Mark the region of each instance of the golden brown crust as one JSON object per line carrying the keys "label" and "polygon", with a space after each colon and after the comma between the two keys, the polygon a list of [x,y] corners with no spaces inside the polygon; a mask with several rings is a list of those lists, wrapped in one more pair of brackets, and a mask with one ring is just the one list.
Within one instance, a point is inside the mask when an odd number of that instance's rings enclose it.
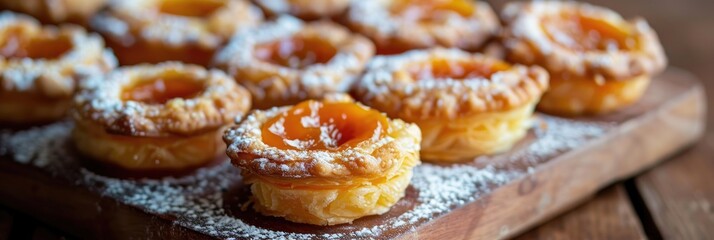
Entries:
{"label": "golden brown crust", "polygon": [[271,146],[263,142],[261,127],[267,120],[289,109],[289,107],[280,107],[265,111],[255,110],[235,126],[226,131],[224,140],[228,146],[227,153],[234,163],[249,173],[260,176],[282,179],[338,179],[343,180],[371,178],[389,175],[399,170],[407,156],[418,153],[421,137],[419,129],[416,125],[406,123],[397,119],[389,121],[389,129],[387,135],[376,139],[369,139],[358,143],[353,147],[338,151],[320,150],[286,150]]}
{"label": "golden brown crust", "polygon": [[[212,0],[206,1],[224,5],[212,11],[206,16],[186,16],[164,13],[159,10],[159,6],[164,0],[124,0],[112,2],[107,11],[102,12],[93,18],[91,24],[92,28],[105,36],[117,51],[120,62],[132,64],[139,62],[159,62],[169,60],[179,60],[198,64],[207,65],[210,60],[210,56],[205,57],[202,55],[212,55],[226,39],[239,29],[258,25],[263,19],[262,14],[258,8],[243,0]],[[161,56],[143,56],[147,59],[140,59],[126,52],[133,49],[137,51],[162,51],[153,54],[161,54],[168,55],[167,59],[161,59]],[[173,4],[189,4],[190,0],[178,1]],[[201,60],[191,60],[199,57]],[[142,53],[134,53],[135,56]]]}
{"label": "golden brown crust", "polygon": [[[108,132],[121,135],[158,137],[163,136],[186,135],[193,135],[217,129],[233,121],[235,117],[243,114],[250,109],[250,95],[245,89],[239,86],[228,76],[218,70],[207,70],[201,67],[172,62],[155,65],[140,65],[118,69],[102,77],[94,77],[84,84],[82,91],[75,99],[76,112],[75,118],[89,121],[102,127]],[[177,74],[188,78],[201,84],[203,88],[197,96],[189,99],[174,98],[163,104],[151,104],[130,100],[123,100],[121,96],[123,89],[137,83],[166,76],[168,74]]]}
{"label": "golden brown crust", "polygon": [[496,33],[500,27],[499,21],[496,15],[487,3],[479,1],[463,1],[474,9],[469,15],[463,16],[457,12],[444,11],[439,15],[428,21],[416,21],[405,16],[391,13],[390,8],[399,1],[385,0],[374,0],[370,1],[352,1],[347,13],[347,23],[350,28],[372,39],[379,49],[378,53],[397,53],[401,50],[406,50],[439,46],[448,47],[455,47],[470,50],[475,50]]}
{"label": "golden brown crust", "polygon": [[288,14],[293,15],[302,19],[308,20],[333,17],[345,12],[351,0],[255,0],[256,4],[266,11],[269,15],[278,16],[276,15]]}
{"label": "golden brown crust", "polygon": [[[504,45],[508,50],[509,60],[524,64],[535,64],[543,66],[553,75],[560,75],[571,76],[575,78],[588,78],[604,80],[621,80],[643,75],[652,75],[661,71],[666,65],[666,57],[656,34],[649,26],[645,20],[637,19],[627,21],[614,11],[584,3],[552,1],[512,3],[505,7],[502,15],[508,26],[505,32]],[[541,26],[543,18],[565,13],[573,13],[604,21],[633,37],[636,43],[634,49],[622,49],[615,51],[577,51],[554,43],[543,30]]]}
{"label": "golden brown crust", "polygon": [[460,50],[435,48],[430,50],[414,50],[397,56],[380,56],[375,58],[368,67],[367,71],[356,86],[355,93],[358,99],[368,105],[387,113],[391,117],[400,118],[410,122],[429,119],[452,119],[487,112],[494,112],[510,110],[538,100],[548,85],[548,73],[540,67],[527,67],[519,65],[511,66],[507,69],[495,72],[488,79],[481,77],[465,79],[416,79],[406,71],[409,66],[431,61],[435,59],[445,59],[451,61],[481,63],[487,65],[496,63],[504,64],[499,60],[478,54],[471,54]]}
{"label": "golden brown crust", "polygon": [[[356,35],[337,25],[327,22],[304,23],[297,19],[290,17],[281,17],[275,23],[263,25],[262,27],[239,32],[235,35],[227,46],[216,55],[215,64],[233,76],[253,94],[254,107],[262,109],[296,103],[302,100],[314,98],[321,98],[328,93],[346,91],[353,81],[363,70],[365,66],[374,53],[374,46],[366,38]],[[313,64],[302,68],[292,68],[257,59],[255,55],[256,45],[273,42],[292,37],[316,38],[336,48],[336,54],[326,62]]]}
{"label": "golden brown crust", "polygon": [[32,38],[40,36],[51,38],[67,37],[72,47],[57,58],[48,59],[40,58],[35,59],[27,57],[17,58],[0,55],[0,71],[3,75],[0,79],[0,93],[12,92],[32,95],[44,98],[69,98],[74,92],[78,81],[91,75],[101,74],[115,67],[116,61],[113,55],[104,49],[104,43],[99,36],[87,34],[84,30],[76,26],[66,25],[55,27],[50,26],[44,27],[32,18],[4,11],[0,16],[0,42],[10,41],[5,39],[13,38],[20,35],[24,38]]}
{"label": "golden brown crust", "polygon": [[0,6],[5,9],[25,13],[34,17],[44,22],[57,23],[63,23],[68,21],[76,23],[84,23],[89,19],[91,15],[95,13],[108,2],[105,0],[55,0],[51,1],[43,0],[4,0],[0,2]]}

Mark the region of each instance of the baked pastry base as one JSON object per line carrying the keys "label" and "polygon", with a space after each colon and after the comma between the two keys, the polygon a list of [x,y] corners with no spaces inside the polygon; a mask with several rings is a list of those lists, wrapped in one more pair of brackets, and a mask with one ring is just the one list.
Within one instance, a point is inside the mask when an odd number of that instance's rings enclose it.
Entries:
{"label": "baked pastry base", "polygon": [[90,122],[78,120],[72,134],[75,146],[80,152],[93,160],[131,170],[142,171],[164,171],[179,170],[209,164],[224,153],[225,145],[222,138],[224,128],[220,128],[192,136],[141,137],[120,135],[108,133],[101,127]]}
{"label": "baked pastry base", "polygon": [[644,93],[651,80],[650,76],[645,75],[630,79],[609,81],[611,80],[599,81],[591,79],[567,79],[551,78],[550,83],[550,88],[546,91],[537,107],[539,111],[559,115],[591,115],[607,113],[621,109],[637,101]]}
{"label": "baked pastry base", "polygon": [[531,121],[535,104],[531,103],[520,107],[500,112],[489,112],[453,119],[435,119],[416,121],[422,131],[421,154],[423,160],[438,162],[454,162],[471,160],[475,156],[499,153],[509,150],[516,143],[524,137],[531,126]]}

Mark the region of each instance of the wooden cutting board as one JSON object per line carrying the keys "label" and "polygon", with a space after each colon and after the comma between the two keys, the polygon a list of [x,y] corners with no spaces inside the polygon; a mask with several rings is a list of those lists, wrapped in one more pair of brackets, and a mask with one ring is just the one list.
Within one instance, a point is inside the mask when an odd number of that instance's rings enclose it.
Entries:
{"label": "wooden cutting board", "polygon": [[677,69],[670,69],[654,80],[645,97],[635,105],[616,113],[601,117],[570,119],[538,114],[532,132],[512,150],[504,154],[477,158],[466,164],[438,165],[425,163],[417,167],[406,197],[384,215],[362,218],[351,224],[322,227],[291,223],[278,218],[264,217],[254,212],[247,203],[249,192],[241,183],[240,172],[225,162],[199,171],[192,175],[172,178],[135,180],[106,177],[84,168],[68,140],[72,124],[68,122],[57,123],[23,131],[4,131],[0,139],[0,203],[25,212],[52,225],[76,235],[89,238],[150,238],[169,239],[184,238],[323,239],[340,238],[469,239],[478,238],[489,239],[510,237],[551,218],[577,204],[613,182],[638,173],[695,141],[703,133],[706,104],[703,88],[691,74]]}

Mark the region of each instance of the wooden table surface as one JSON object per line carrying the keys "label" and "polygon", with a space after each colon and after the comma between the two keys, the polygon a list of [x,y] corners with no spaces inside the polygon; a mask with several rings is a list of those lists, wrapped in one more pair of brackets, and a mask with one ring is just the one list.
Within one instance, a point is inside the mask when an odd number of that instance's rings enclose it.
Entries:
{"label": "wooden table surface", "polygon": [[[714,111],[709,111],[707,133],[696,145],[672,156],[661,164],[632,178],[609,187],[578,207],[544,224],[521,235],[519,239],[708,239],[714,238],[714,183],[714,139]],[[671,65],[689,70],[702,80],[706,88],[709,106],[714,106],[714,13],[714,1],[708,0],[599,0],[596,4],[612,8],[627,17],[644,16],[657,31],[669,57]],[[66,239],[71,237],[62,232],[8,208],[0,206],[0,239]],[[507,1],[490,1],[496,9]]]}

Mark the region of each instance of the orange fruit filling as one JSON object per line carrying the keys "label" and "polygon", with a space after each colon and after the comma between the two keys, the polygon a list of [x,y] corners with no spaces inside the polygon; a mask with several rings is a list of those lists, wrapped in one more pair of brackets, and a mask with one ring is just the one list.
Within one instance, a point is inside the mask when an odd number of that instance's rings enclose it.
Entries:
{"label": "orange fruit filling", "polygon": [[73,45],[69,37],[61,35],[41,35],[31,36],[22,32],[24,30],[18,29],[14,29],[8,30],[2,38],[2,42],[0,46],[0,55],[6,58],[21,58],[44,59],[54,59],[58,58],[71,49],[72,49]]}
{"label": "orange fruit filling", "polygon": [[504,62],[496,61],[489,63],[474,61],[453,61],[445,59],[434,59],[434,60],[421,64],[415,65],[407,69],[408,73],[415,79],[419,80],[426,79],[458,79],[481,78],[490,78],[494,73],[508,69],[510,65]]}
{"label": "orange fruit filling", "polygon": [[180,98],[187,99],[195,97],[203,91],[203,85],[193,79],[190,79],[178,74],[173,75],[166,75],[158,78],[140,82],[124,90],[121,97],[124,101],[131,100],[151,104],[163,104],[174,98]]}
{"label": "orange fruit filling", "polygon": [[309,100],[298,104],[283,113],[268,120],[262,127],[262,141],[268,145],[282,149],[305,150],[339,150],[355,146],[361,142],[370,139],[378,139],[386,135],[388,130],[388,119],[379,112],[350,102],[324,102]]}
{"label": "orange fruit filling", "polygon": [[254,52],[257,59],[271,63],[287,67],[300,69],[315,64],[323,64],[328,62],[337,53],[337,49],[330,43],[318,38],[292,37],[257,45]]}
{"label": "orange fruit filling", "polygon": [[561,14],[544,18],[542,24],[543,29],[551,40],[562,46],[578,51],[608,51],[632,49],[636,47],[636,39],[631,36],[627,30],[619,27],[600,19],[574,14]]}
{"label": "orange fruit filling", "polygon": [[182,16],[191,17],[196,17],[201,18],[209,16],[219,9],[226,5],[226,1],[222,0],[162,0],[159,5],[159,11],[163,13]]}
{"label": "orange fruit filling", "polygon": [[392,5],[391,10],[392,14],[401,16],[404,18],[414,21],[428,22],[437,19],[439,15],[445,12],[457,13],[458,14],[465,17],[471,16],[475,10],[473,3],[469,0],[399,0]]}

